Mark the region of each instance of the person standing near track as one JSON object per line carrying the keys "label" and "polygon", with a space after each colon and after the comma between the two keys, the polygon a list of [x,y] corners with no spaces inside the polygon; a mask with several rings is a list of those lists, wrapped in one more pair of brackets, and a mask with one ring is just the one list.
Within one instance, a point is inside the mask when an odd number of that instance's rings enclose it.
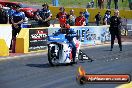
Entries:
{"label": "person standing near track", "polygon": [[107,10],[103,19],[103,24],[105,25],[109,25],[110,23],[111,11],[109,10]]}
{"label": "person standing near track", "polygon": [[4,10],[2,5],[0,3],[0,24],[7,24],[9,20],[8,13],[5,11]]}
{"label": "person standing near track", "polygon": [[86,22],[85,23],[85,18],[82,11],[81,13],[80,11],[80,16],[75,19],[75,26],[85,26]]}
{"label": "person standing near track", "polygon": [[116,9],[118,9],[118,0],[114,0],[115,8]]}
{"label": "person standing near track", "polygon": [[70,14],[68,16],[67,22],[70,26],[74,26],[75,25],[75,21],[76,17],[74,13],[74,12],[73,8],[71,11],[70,9]]}
{"label": "person standing near track", "polygon": [[110,19],[110,26],[109,30],[111,35],[111,49],[110,50],[112,51],[114,45],[115,35],[117,37],[120,50],[121,51],[122,51],[122,47],[121,38],[121,23],[122,25],[121,17],[119,17],[119,12],[117,9],[114,13],[114,17],[113,15]]}
{"label": "person standing near track", "polygon": [[83,12],[85,19],[86,25],[84,26],[88,26],[89,24],[88,25],[89,21],[89,18],[90,14],[86,8],[84,14]]}
{"label": "person standing near track", "polygon": [[99,26],[101,21],[101,16],[99,11],[97,15],[96,13],[95,19],[97,26]]}
{"label": "person standing near track", "polygon": [[50,25],[50,21],[52,17],[51,10],[50,12],[49,7],[47,3],[45,3],[41,6],[44,8],[39,11],[38,9],[38,13],[37,11],[35,15],[36,15],[36,19],[38,20],[38,25],[42,27],[49,27]]}
{"label": "person standing near track", "polygon": [[12,32],[12,40],[11,47],[9,48],[11,48],[13,53],[15,53],[15,44],[17,33],[18,35],[22,27],[22,23],[23,24],[25,18],[25,14],[22,12],[21,12],[19,7],[16,7],[16,11],[13,13],[11,18],[12,28],[13,29]]}
{"label": "person standing near track", "polygon": [[8,10],[9,20],[10,25],[11,23],[11,18],[13,14],[14,12],[15,14],[15,9],[14,11],[13,6],[10,6],[10,9]]}
{"label": "person standing near track", "polygon": [[53,27],[55,23],[57,20],[58,20],[60,24],[60,27],[65,24],[67,23],[68,15],[65,11],[65,8],[64,7],[60,7],[59,11],[60,9],[60,11],[56,16],[56,18],[53,23]]}

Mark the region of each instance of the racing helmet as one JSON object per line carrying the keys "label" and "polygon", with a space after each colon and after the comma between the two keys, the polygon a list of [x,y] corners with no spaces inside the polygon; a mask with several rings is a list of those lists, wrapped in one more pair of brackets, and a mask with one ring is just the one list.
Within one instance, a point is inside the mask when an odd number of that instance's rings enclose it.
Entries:
{"label": "racing helmet", "polygon": [[70,29],[70,25],[68,24],[64,24],[60,26],[62,27],[60,28],[66,29]]}
{"label": "racing helmet", "polygon": [[61,30],[63,34],[67,34],[69,32],[70,26],[69,24],[65,24],[61,25]]}

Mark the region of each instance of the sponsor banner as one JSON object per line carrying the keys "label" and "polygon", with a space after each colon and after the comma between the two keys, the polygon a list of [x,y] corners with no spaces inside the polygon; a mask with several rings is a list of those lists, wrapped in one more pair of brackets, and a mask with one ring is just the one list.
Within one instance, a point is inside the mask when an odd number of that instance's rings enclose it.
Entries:
{"label": "sponsor banner", "polygon": [[48,36],[52,35],[57,32],[60,28],[61,27],[48,27]]}
{"label": "sponsor banner", "polygon": [[108,42],[112,39],[111,38],[109,31],[109,27],[107,26],[89,26],[85,27],[76,27],[73,29],[77,31],[77,34],[79,34],[81,43],[84,44],[88,44],[92,45],[99,44],[103,43]]}
{"label": "sponsor banner", "polygon": [[47,48],[47,39],[48,29],[30,29],[29,32],[29,52],[32,51],[43,50]]}
{"label": "sponsor banner", "polygon": [[22,28],[31,28],[33,26],[30,24],[22,24]]}
{"label": "sponsor banner", "polygon": [[100,26],[101,32],[101,42],[105,43],[106,42],[110,42],[111,40],[111,36],[109,30],[109,26],[102,26],[101,28]]}
{"label": "sponsor banner", "polygon": [[80,36],[80,40],[82,44],[88,44],[93,45],[97,43],[98,42],[102,43],[100,41],[101,37],[100,39],[100,30],[96,27],[75,27],[74,30],[76,30],[78,35]]}
{"label": "sponsor banner", "polygon": [[[79,36],[79,40],[80,40],[82,44],[87,44],[91,45],[100,44],[103,42],[104,43],[105,42],[109,42],[111,38],[110,35],[109,31],[109,27],[107,26],[83,26],[85,27],[77,26],[72,26],[71,28],[75,29],[73,30],[76,31],[77,35]],[[59,30],[61,28],[57,27],[59,28],[48,28],[48,36],[53,34]]]}
{"label": "sponsor banner", "polygon": [[5,40],[8,47],[9,48],[11,43],[12,35],[12,26],[9,24],[0,24],[0,32],[1,30],[0,34],[0,38]]}

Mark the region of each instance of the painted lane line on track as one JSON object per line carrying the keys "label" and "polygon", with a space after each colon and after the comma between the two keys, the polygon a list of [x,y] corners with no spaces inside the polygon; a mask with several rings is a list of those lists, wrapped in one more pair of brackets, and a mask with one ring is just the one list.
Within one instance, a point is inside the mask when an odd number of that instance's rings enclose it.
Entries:
{"label": "painted lane line on track", "polygon": [[132,82],[129,83],[120,85],[121,86],[115,87],[118,88],[132,88]]}
{"label": "painted lane line on track", "polygon": [[4,57],[0,58],[0,61],[10,60],[14,59],[18,59],[26,57],[36,56],[45,55],[47,51],[46,49],[45,51],[38,53],[32,53],[21,55],[14,56]]}

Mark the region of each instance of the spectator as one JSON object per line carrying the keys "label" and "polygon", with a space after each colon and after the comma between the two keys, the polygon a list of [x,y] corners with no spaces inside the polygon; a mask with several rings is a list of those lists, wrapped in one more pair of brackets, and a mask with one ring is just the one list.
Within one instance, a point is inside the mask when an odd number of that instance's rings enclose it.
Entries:
{"label": "spectator", "polygon": [[94,0],[92,0],[91,3],[91,8],[94,8]]}
{"label": "spectator", "polygon": [[118,0],[114,0],[115,8],[116,9],[118,9]]}
{"label": "spectator", "polygon": [[26,17],[24,12],[21,13],[23,13],[23,17],[24,15],[25,17],[21,26],[21,28],[31,28],[31,24],[28,24],[28,18]]}
{"label": "spectator", "polygon": [[122,21],[121,23],[121,17],[119,17],[119,12],[117,9],[114,13],[114,17],[113,15],[110,19],[110,26],[109,30],[111,35],[111,52],[112,50],[114,45],[115,35],[117,37],[120,50],[121,51],[122,51],[122,47],[121,38],[121,25]]}
{"label": "spectator", "polygon": [[100,9],[103,9],[104,7],[104,0],[98,0],[98,5]]}
{"label": "spectator", "polygon": [[5,11],[4,10],[2,5],[0,3],[0,24],[7,24],[9,22],[9,18],[7,12]]}
{"label": "spectator", "polygon": [[80,12],[80,16],[75,19],[75,26],[85,26],[85,17],[83,16],[83,12]]}
{"label": "spectator", "polygon": [[99,11],[98,13],[95,17],[95,19],[97,26],[99,26],[101,21],[101,16]]}
{"label": "spectator", "polygon": [[40,19],[38,18],[39,16],[40,9],[36,9],[38,10],[34,12],[34,17],[35,21],[38,21]]}
{"label": "spectator", "polygon": [[11,23],[11,19],[12,15],[15,11],[15,9],[14,11],[12,5],[8,11],[9,19],[9,23]]}
{"label": "spectator", "polygon": [[16,35],[20,33],[18,32],[20,32],[22,23],[24,22],[25,16],[23,13],[24,12],[21,12],[19,7],[16,7],[16,12],[13,13],[11,18],[12,28],[13,29],[12,32],[12,40],[11,47],[10,47],[12,50],[12,52],[15,52],[15,47]]}
{"label": "spectator", "polygon": [[47,3],[45,3],[41,6],[44,8],[40,11],[39,11],[38,15],[36,15],[37,20],[38,18],[38,22],[39,26],[45,27],[49,27],[50,25],[50,20],[52,16],[51,11],[50,13],[49,7]]}
{"label": "spectator", "polygon": [[75,21],[76,17],[74,13],[74,12],[73,8],[71,11],[70,9],[70,15],[69,13],[67,22],[70,26],[74,26],[75,25]]}
{"label": "spectator", "polygon": [[132,0],[128,0],[129,2],[129,7],[131,11],[132,9]]}
{"label": "spectator", "polygon": [[110,16],[111,12],[110,10],[107,10],[103,19],[103,24],[105,25],[109,25],[110,24],[110,20],[111,14]]}
{"label": "spectator", "polygon": [[68,18],[68,14],[65,12],[65,8],[64,7],[60,7],[59,11],[60,9],[60,11],[56,16],[56,18],[53,23],[54,26],[54,24],[58,19],[61,27],[63,25],[66,24]]}
{"label": "spectator", "polygon": [[88,26],[89,18],[90,14],[87,10],[86,8],[84,14],[83,12],[85,19],[86,25],[84,26]]}
{"label": "spectator", "polygon": [[107,9],[111,9],[111,0],[107,0]]}
{"label": "spectator", "polygon": [[87,8],[91,8],[91,2],[88,2],[86,9]]}

